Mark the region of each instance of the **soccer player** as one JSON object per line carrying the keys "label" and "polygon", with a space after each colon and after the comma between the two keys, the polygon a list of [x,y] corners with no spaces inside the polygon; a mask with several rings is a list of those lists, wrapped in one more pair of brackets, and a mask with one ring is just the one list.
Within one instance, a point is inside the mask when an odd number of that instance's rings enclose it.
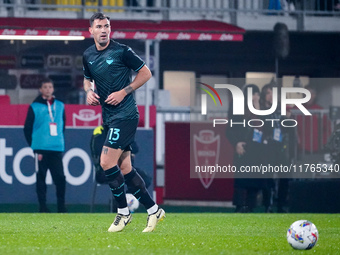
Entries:
{"label": "soccer player", "polygon": [[[117,214],[108,231],[113,232],[122,231],[127,224],[131,222],[132,217],[127,206],[124,183],[126,184],[135,197],[144,205],[148,213],[147,225],[143,232],[152,232],[155,228],[158,222],[162,220],[165,216],[165,211],[156,204],[151,198],[141,177],[131,165],[131,143],[133,142],[139,120],[139,115],[136,103],[133,97],[132,92],[140,87],[148,81],[151,77],[151,73],[149,69],[130,47],[121,44],[109,39],[111,30],[109,17],[101,13],[95,13],[90,19],[90,24],[89,31],[93,36],[95,44],[89,47],[83,54],[84,78],[84,89],[87,94],[87,103],[91,105],[102,105],[103,125],[108,126],[108,133],[101,153],[100,164],[104,171],[109,183],[110,187],[118,205]],[[138,72],[135,78],[131,83],[131,70]],[[96,89],[95,93],[92,82],[94,82]]]}

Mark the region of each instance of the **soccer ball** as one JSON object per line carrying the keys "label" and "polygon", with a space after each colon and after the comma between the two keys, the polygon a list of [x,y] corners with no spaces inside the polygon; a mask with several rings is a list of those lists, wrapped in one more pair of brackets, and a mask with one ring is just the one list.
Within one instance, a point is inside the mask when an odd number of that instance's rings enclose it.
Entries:
{"label": "soccer ball", "polygon": [[128,207],[131,213],[132,212],[133,212],[138,209],[139,205],[139,201],[136,198],[136,197],[129,193],[127,193],[126,196]]}
{"label": "soccer ball", "polygon": [[289,228],[287,232],[287,240],[290,245],[295,249],[302,250],[306,250],[311,249],[316,245],[318,238],[318,231],[316,227],[312,222],[305,220],[301,220],[294,222]]}

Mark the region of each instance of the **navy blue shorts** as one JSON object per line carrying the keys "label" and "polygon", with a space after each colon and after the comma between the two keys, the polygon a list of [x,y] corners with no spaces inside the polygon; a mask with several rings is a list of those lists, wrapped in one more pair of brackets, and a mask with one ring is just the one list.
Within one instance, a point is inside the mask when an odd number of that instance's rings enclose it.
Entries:
{"label": "navy blue shorts", "polygon": [[137,119],[133,119],[129,120],[117,120],[112,122],[108,127],[108,131],[104,145],[105,146],[115,149],[121,149],[127,151],[131,151],[131,146],[129,146],[133,143],[139,120]]}

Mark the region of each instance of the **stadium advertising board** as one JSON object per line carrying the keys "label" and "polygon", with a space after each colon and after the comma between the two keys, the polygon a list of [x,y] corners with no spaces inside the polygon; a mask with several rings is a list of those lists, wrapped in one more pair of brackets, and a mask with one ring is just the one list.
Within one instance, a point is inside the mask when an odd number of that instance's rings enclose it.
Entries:
{"label": "stadium advertising board", "polygon": [[[166,139],[165,144],[166,151],[165,158],[165,176],[166,182],[164,195],[164,199],[173,200],[177,199],[195,201],[231,201],[233,192],[233,182],[232,175],[228,178],[216,178],[219,176],[205,172],[200,172],[193,175],[189,170],[191,165],[214,164],[221,162],[226,165],[232,164],[233,156],[233,150],[225,135],[225,129],[221,124],[214,128],[208,123],[199,123],[191,124],[188,122],[165,122]],[[218,152],[227,150],[229,152],[222,155]],[[190,148],[190,150],[182,150],[178,148]]]}
{"label": "stadium advertising board", "polygon": [[[0,203],[12,203],[33,204],[37,203],[35,188],[36,177],[33,151],[27,146],[22,127],[0,127]],[[67,182],[66,193],[66,204],[90,204],[94,185],[94,171],[91,159],[90,146],[90,141],[93,129],[94,128],[67,128],[65,132],[65,151],[63,159],[64,170]],[[143,149],[138,152],[135,157],[135,166],[145,171],[152,177],[154,168],[153,163],[154,148],[153,129],[137,129],[136,142],[143,145]],[[55,188],[52,182],[51,175],[48,173],[46,181],[48,185],[47,199],[49,203],[56,203],[55,199]],[[103,193],[97,194],[96,203],[101,204],[107,204],[110,198],[111,194],[108,189],[103,188],[96,191]],[[153,191],[152,184],[148,190]]]}

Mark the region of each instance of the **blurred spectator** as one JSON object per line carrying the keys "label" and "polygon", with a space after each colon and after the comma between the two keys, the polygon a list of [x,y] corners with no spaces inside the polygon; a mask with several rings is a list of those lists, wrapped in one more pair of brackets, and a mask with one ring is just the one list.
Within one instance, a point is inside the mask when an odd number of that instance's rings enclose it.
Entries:
{"label": "blurred spectator", "polygon": [[[313,112],[311,116],[307,116],[300,114],[296,117],[298,124],[297,128],[298,136],[299,150],[312,153],[318,152],[327,142],[328,138],[331,133],[331,124],[326,114],[322,115],[319,115]],[[320,105],[316,103],[317,95],[316,89],[310,86],[304,87],[309,90],[311,94],[311,98],[308,102],[304,104],[304,107],[309,110],[321,110],[323,109]]]}
{"label": "blurred spectator", "polygon": [[[137,0],[126,0],[126,5],[129,6],[137,7],[140,6],[139,1]],[[146,2],[146,6],[149,7],[153,7],[154,5],[154,0],[147,0]]]}
{"label": "blurred spectator", "polygon": [[287,0],[287,1],[289,5],[289,10],[292,11],[299,10],[303,9],[304,1],[305,0]]}
{"label": "blurred spectator", "polygon": [[334,9],[336,10],[334,11],[340,11],[340,1],[338,1],[335,5]]}
{"label": "blurred spectator", "polygon": [[[278,101],[278,108],[271,114],[264,117],[266,118],[280,120],[273,123],[265,123],[263,136],[265,148],[266,162],[273,166],[288,165],[289,163],[288,145],[289,137],[289,132],[293,128],[285,128],[281,126],[280,121],[287,117],[281,115],[280,103]],[[284,208],[287,204],[288,188],[290,179],[287,179],[287,176],[282,176],[278,175],[277,190],[278,190],[277,201],[278,212],[286,212]],[[266,110],[271,108],[273,100],[273,88],[272,84],[267,84],[261,89],[260,102],[261,109]],[[266,212],[271,212],[272,210],[274,189],[274,179],[267,179],[267,185],[263,191],[263,198]]]}
{"label": "blurred spectator", "polygon": [[127,6],[131,6],[136,7],[134,6],[139,6],[138,0],[126,0],[126,4]]}
{"label": "blurred spectator", "polygon": [[282,8],[281,1],[279,0],[271,0],[269,1],[269,5],[268,9],[273,10],[282,10]]}
{"label": "blurred spectator", "polygon": [[[263,163],[265,156],[262,137],[263,131],[261,127],[254,128],[247,125],[235,125],[228,127],[226,134],[230,142],[235,148],[234,164],[239,170],[241,167],[252,166],[258,166]],[[267,187],[267,180],[259,178],[250,178],[252,177],[250,173],[242,174],[235,173],[233,203],[236,207],[236,212],[252,212],[257,204],[257,198],[258,192]],[[256,116],[248,110],[247,103],[248,88],[252,88],[252,102],[255,109],[260,109],[259,99],[260,97],[260,89],[254,84],[245,85],[244,91],[245,99],[245,115],[233,115],[232,111],[233,107],[231,106],[229,110],[228,118],[233,120],[233,122],[243,123],[244,119],[246,124],[251,119],[259,119],[261,116]],[[258,126],[257,124],[253,121],[253,126]]]}

